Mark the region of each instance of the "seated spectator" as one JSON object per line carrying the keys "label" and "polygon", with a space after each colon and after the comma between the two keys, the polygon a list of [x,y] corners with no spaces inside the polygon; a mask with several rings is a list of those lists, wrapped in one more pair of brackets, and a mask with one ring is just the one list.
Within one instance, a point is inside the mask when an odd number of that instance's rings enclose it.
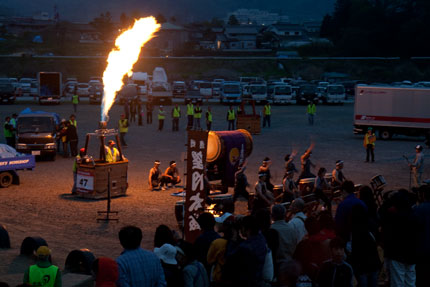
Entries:
{"label": "seated spectator", "polygon": [[331,240],[330,245],[331,255],[331,259],[327,261],[322,264],[318,278],[318,287],[352,287],[353,273],[352,267],[344,260],[345,256],[345,247],[346,245],[344,240],[340,238],[336,238]]}
{"label": "seated spectator", "polygon": [[167,243],[159,247],[154,248],[154,253],[160,260],[164,271],[165,279],[167,283],[167,287],[178,287],[183,286],[183,277],[178,265],[176,258],[177,253],[177,249],[172,245]]}
{"label": "seated spectator", "polygon": [[119,232],[119,239],[121,244],[124,249],[120,256],[116,259],[119,269],[119,279],[117,282],[117,287],[130,286],[166,286],[166,283],[164,275],[164,271],[158,258],[155,254],[140,247],[142,238],[142,232],[140,228],[133,226],[124,226]]}
{"label": "seated spectator", "polygon": [[306,215],[303,213],[305,205],[305,202],[300,198],[296,198],[292,203],[290,207],[290,211],[293,215],[293,217],[289,222],[289,223],[292,227],[294,231],[297,242],[299,242],[303,239],[307,232],[305,226]]}
{"label": "seated spectator", "polygon": [[55,287],[61,287],[62,285],[61,272],[59,268],[51,263],[51,250],[46,246],[40,246],[36,252],[37,260],[35,265],[31,265],[25,272],[23,282],[24,284],[28,284],[32,286],[42,286],[47,285]]}
{"label": "seated spectator", "polygon": [[166,186],[169,187],[168,184],[170,184],[173,186],[175,186],[181,182],[181,178],[180,178],[178,170],[176,166],[176,162],[175,161],[171,161],[168,168],[165,171],[162,177],[163,182],[166,183]]}
{"label": "seated spectator", "polygon": [[156,230],[155,232],[154,239],[154,247],[157,248],[158,248],[167,243],[172,245],[176,245],[172,230],[167,226],[165,225],[159,225]]}
{"label": "seated spectator", "polygon": [[95,287],[116,287],[116,283],[119,277],[118,265],[113,259],[105,257],[99,257],[93,262],[92,267],[92,272],[95,277]]}
{"label": "seated spectator", "polygon": [[153,168],[151,168],[149,174],[148,179],[149,189],[152,191],[161,187],[162,190],[166,190],[165,186],[164,188],[165,183],[166,185],[165,178],[161,176],[159,167],[161,163],[159,160],[155,160]]}
{"label": "seated spectator", "polygon": [[207,272],[205,268],[202,263],[197,260],[195,247],[193,245],[183,241],[181,248],[185,254],[183,270],[183,275],[184,287],[208,287],[210,286]]}
{"label": "seated spectator", "polygon": [[344,166],[344,162],[341,160],[337,160],[335,169],[332,172],[332,185],[336,190],[340,187],[341,187],[343,183],[347,180],[344,175],[342,170]]}
{"label": "seated spectator", "polygon": [[215,222],[214,216],[210,213],[203,213],[198,217],[198,222],[202,230],[202,234],[195,240],[194,245],[196,259],[204,265],[209,275],[210,267],[207,262],[207,256],[210,246],[212,242],[221,236],[214,230]]}

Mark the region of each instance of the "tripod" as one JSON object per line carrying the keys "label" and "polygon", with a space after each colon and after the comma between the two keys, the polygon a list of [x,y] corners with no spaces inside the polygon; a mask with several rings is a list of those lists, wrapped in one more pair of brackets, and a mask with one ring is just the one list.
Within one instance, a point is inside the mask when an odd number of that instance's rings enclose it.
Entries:
{"label": "tripod", "polygon": [[412,174],[412,168],[410,166],[410,162],[407,156],[405,155],[403,155],[403,159],[404,157],[405,159],[406,160],[409,167],[409,190],[411,190],[411,186]]}

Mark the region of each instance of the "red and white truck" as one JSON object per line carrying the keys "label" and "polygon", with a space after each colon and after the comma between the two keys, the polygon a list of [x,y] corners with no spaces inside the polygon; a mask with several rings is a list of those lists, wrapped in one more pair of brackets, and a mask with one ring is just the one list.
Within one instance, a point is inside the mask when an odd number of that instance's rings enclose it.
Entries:
{"label": "red and white truck", "polygon": [[386,140],[391,138],[394,134],[412,136],[425,136],[428,142],[430,139],[430,88],[404,87],[376,85],[356,85],[356,91],[354,113],[354,133],[365,133],[370,126],[378,133],[380,138]]}

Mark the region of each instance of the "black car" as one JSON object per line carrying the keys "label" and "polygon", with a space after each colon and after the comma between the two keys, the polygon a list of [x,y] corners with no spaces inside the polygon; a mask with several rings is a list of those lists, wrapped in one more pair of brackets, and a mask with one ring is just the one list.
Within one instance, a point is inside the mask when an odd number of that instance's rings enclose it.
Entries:
{"label": "black car", "polygon": [[305,85],[300,86],[298,93],[297,97],[296,95],[297,103],[300,104],[307,104],[312,101],[317,100],[317,87],[314,85],[307,84]]}
{"label": "black car", "polygon": [[15,92],[15,88],[12,83],[9,79],[0,79],[0,102],[3,103],[11,104],[15,102],[16,96]]}

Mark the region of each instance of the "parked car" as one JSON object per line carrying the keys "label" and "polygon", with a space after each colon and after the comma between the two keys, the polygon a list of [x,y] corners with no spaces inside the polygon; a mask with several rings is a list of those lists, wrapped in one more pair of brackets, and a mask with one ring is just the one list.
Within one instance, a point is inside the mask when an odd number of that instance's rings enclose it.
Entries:
{"label": "parked car", "polygon": [[204,82],[199,83],[199,89],[200,95],[204,98],[212,98],[212,84],[213,83],[204,81]]}
{"label": "parked car", "polygon": [[21,89],[21,93],[24,95],[30,95],[31,91],[31,83],[33,79],[29,78],[21,78],[19,82],[19,85]]}
{"label": "parked car", "polygon": [[212,97],[214,97],[219,98],[221,94],[222,90],[222,83],[220,82],[212,82]]}
{"label": "parked car", "polygon": [[78,83],[77,85],[76,94],[80,97],[88,97],[89,95],[89,88],[90,88],[89,84],[83,83]]}
{"label": "parked car", "polygon": [[301,86],[300,87],[298,95],[296,97],[298,105],[299,104],[306,104],[310,101],[313,101],[317,99],[317,90],[315,85],[306,84]]}
{"label": "parked car", "polygon": [[10,79],[6,78],[1,78],[0,81],[0,102],[3,103],[11,104],[14,103],[16,97],[15,90],[15,89]]}
{"label": "parked car", "polygon": [[174,98],[184,98],[186,93],[186,86],[185,82],[181,81],[174,81],[172,85],[172,93]]}
{"label": "parked car", "polygon": [[90,104],[97,103],[101,103],[101,102],[103,95],[103,86],[100,82],[99,84],[95,84],[89,87],[89,100]]}

